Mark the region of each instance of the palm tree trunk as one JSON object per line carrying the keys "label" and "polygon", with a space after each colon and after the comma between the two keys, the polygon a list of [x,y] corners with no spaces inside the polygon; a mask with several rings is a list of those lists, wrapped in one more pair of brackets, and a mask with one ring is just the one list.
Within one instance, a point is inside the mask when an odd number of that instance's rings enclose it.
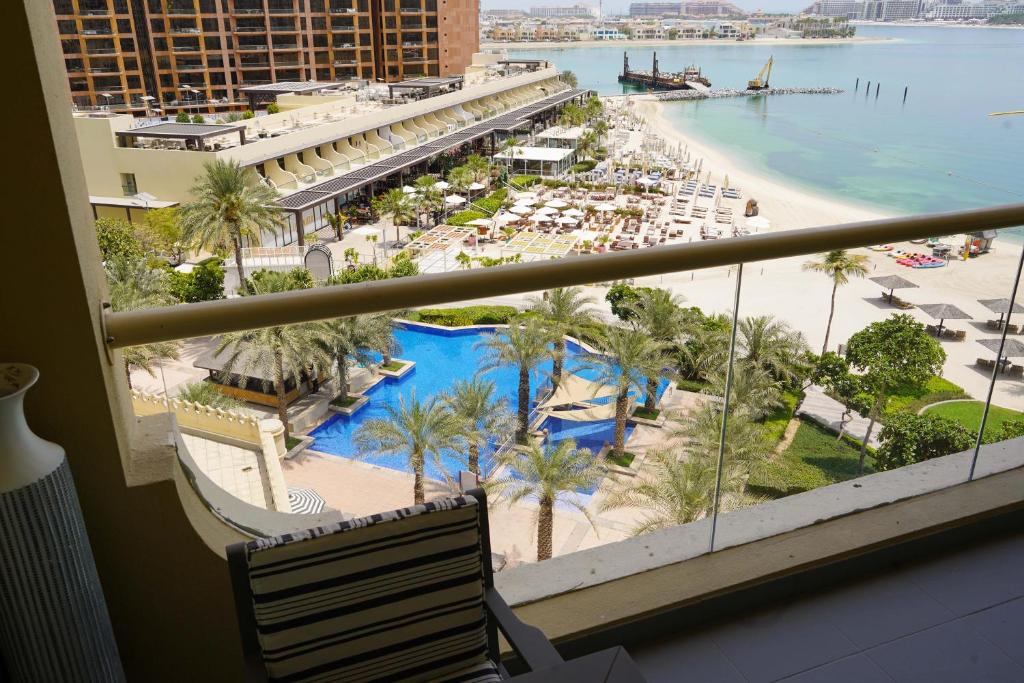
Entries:
{"label": "palm tree trunk", "polygon": [[468,466],[470,471],[478,476],[480,475],[479,460],[479,445],[475,439],[474,439],[469,442],[468,457]]}
{"label": "palm tree trunk", "polygon": [[648,377],[646,380],[646,395],[644,407],[646,411],[654,411],[656,407],[658,383],[657,377]]}
{"label": "palm tree trunk", "polygon": [[628,401],[628,395],[626,391],[621,391],[616,399],[616,408],[614,440],[614,444],[613,448],[615,455],[621,457],[624,451],[625,431],[627,415]]}
{"label": "palm tree trunk", "polygon": [[345,354],[338,353],[336,357],[338,372],[339,397],[343,399],[347,398],[349,390],[349,384],[347,370],[347,359]]}
{"label": "palm tree trunk", "polygon": [[538,527],[537,562],[552,558],[553,516],[553,501],[549,498],[543,498],[540,502],[538,516]]}
{"label": "palm tree trunk", "polygon": [[414,452],[411,457],[411,462],[414,472],[414,504],[419,505],[425,502],[423,475],[424,467],[424,453]]}
{"label": "palm tree trunk", "polygon": [[124,360],[124,367],[127,383],[129,390],[133,389],[131,377],[131,369],[129,364],[127,360]]}
{"label": "palm tree trunk", "polygon": [[562,375],[566,347],[564,337],[560,337],[555,342],[554,347],[552,373],[552,383],[556,388],[560,382]]}
{"label": "palm tree trunk", "polygon": [[232,230],[232,239],[235,251],[236,269],[239,280],[239,288],[243,288],[245,281],[245,273],[244,266],[242,262],[242,246],[240,233],[236,230]]}
{"label": "palm tree trunk", "polygon": [[838,282],[834,282],[831,298],[830,311],[828,319],[822,351],[822,356],[827,352],[831,326],[832,325],[835,309],[836,298],[838,286]]}
{"label": "palm tree trunk", "polygon": [[530,389],[530,379],[528,370],[525,368],[520,368],[519,374],[518,397],[518,427],[516,437],[519,443],[525,442],[528,427],[529,415]]}
{"label": "palm tree trunk", "polygon": [[284,437],[286,442],[290,435],[287,413],[286,395],[285,388],[285,379],[283,365],[283,358],[280,352],[275,352],[275,358],[274,381],[278,406],[278,414],[284,428]]}

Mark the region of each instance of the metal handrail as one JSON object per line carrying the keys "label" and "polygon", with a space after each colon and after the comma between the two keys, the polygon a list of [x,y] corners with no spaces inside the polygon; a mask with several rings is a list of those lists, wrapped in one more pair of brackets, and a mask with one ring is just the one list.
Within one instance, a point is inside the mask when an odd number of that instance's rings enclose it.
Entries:
{"label": "metal handrail", "polygon": [[756,235],[559,260],[549,260],[490,268],[369,282],[118,313],[105,310],[103,321],[107,346],[115,348],[271,326],[460,301],[469,298],[485,298],[604,281],[688,271],[825,252],[831,250],[1024,225],[1024,202],[981,209],[893,218]]}

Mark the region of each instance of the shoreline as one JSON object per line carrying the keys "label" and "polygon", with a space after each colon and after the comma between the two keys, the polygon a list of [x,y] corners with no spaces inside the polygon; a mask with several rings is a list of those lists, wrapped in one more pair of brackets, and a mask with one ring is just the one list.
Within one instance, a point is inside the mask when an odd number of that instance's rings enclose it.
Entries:
{"label": "shoreline", "polygon": [[660,47],[678,45],[690,46],[701,45],[713,46],[718,45],[740,46],[751,45],[786,46],[784,45],[807,46],[883,43],[891,42],[899,39],[854,36],[849,38],[760,38],[751,40],[739,41],[720,39],[676,39],[604,40],[568,41],[481,42],[479,50],[490,50],[494,49],[517,50],[559,49],[606,47]]}

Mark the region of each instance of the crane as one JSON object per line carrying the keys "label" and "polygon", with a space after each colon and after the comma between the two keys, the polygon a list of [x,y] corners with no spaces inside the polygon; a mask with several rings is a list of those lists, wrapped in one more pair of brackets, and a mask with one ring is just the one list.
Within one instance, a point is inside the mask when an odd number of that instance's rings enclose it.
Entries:
{"label": "crane", "polygon": [[769,59],[759,72],[755,79],[748,81],[748,90],[761,90],[770,88],[769,81],[771,74],[773,63],[773,56],[770,56]]}

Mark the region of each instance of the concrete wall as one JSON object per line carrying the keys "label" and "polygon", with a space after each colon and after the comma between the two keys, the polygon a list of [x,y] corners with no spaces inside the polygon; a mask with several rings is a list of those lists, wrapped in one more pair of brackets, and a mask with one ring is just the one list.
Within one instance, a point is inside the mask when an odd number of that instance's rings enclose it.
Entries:
{"label": "concrete wall", "polygon": [[133,410],[136,415],[143,416],[173,412],[180,427],[215,439],[222,438],[254,445],[261,445],[259,420],[239,413],[174,399],[167,401],[161,396],[136,391],[132,391],[132,400]]}
{"label": "concrete wall", "polygon": [[31,363],[41,370],[41,380],[28,394],[25,407],[30,425],[41,436],[64,446],[67,454],[129,681],[181,681],[199,677],[205,680],[236,681],[242,678],[241,651],[226,564],[204,544],[186,517],[172,478],[177,466],[166,432],[162,443],[151,441],[133,453],[131,448],[134,419],[120,355],[108,363],[100,343],[99,304],[106,295],[82,165],[69,106],[70,97],[51,3],[34,0],[13,0],[4,4],[0,33],[0,53],[6,63],[20,65],[8,74],[7,86],[17,94],[17,124],[3,127],[5,146],[18,161],[18,172],[9,174],[0,191],[5,207],[30,207],[34,229],[28,232],[30,250],[46,259],[45,275],[40,274],[38,259],[25,258],[24,248],[0,251],[0,359]]}
{"label": "concrete wall", "polygon": [[440,76],[460,75],[464,73],[467,67],[473,63],[473,55],[479,51],[479,39],[480,33],[478,0],[437,0],[438,16],[438,52]]}

